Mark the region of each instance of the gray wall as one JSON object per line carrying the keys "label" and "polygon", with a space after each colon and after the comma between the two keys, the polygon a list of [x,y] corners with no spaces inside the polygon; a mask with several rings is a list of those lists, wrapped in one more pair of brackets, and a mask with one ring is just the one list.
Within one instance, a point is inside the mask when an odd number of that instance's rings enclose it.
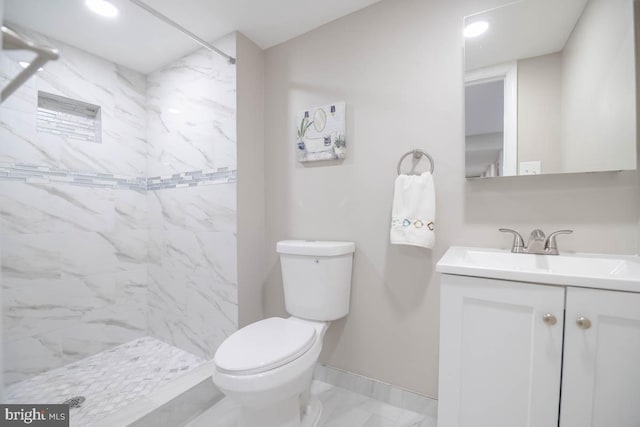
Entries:
{"label": "gray wall", "polygon": [[525,59],[518,61],[518,163],[529,161],[541,161],[541,173],[562,173],[561,144],[561,116],[562,66],[562,53],[551,54]]}
{"label": "gray wall", "polygon": [[[435,273],[435,263],[450,245],[486,246],[508,248],[511,238],[496,231],[500,226],[513,227],[525,233],[538,226],[547,231],[564,228],[574,228],[575,234],[560,240],[561,251],[637,253],[640,187],[634,173],[612,173],[559,176],[501,178],[496,180],[466,181],[464,175],[462,16],[501,3],[496,1],[387,0],[265,51],[265,111],[266,237],[267,279],[264,291],[264,316],[285,315],[280,270],[274,247],[277,240],[288,238],[336,239],[356,241],[351,311],[347,317],[331,325],[320,361],[435,397],[437,393],[439,296],[439,275]],[[412,148],[422,148],[434,156],[437,194],[436,248],[432,251],[388,244],[392,194],[396,163],[401,155]],[[303,166],[294,159],[294,114],[309,105],[319,105],[339,100],[346,100],[348,153],[345,161]]]}
{"label": "gray wall", "polygon": [[264,52],[241,33],[236,33],[237,69],[237,78],[238,180],[237,189],[238,217],[238,287],[239,308],[238,319],[240,327],[263,318],[262,299],[262,289],[265,272],[265,196],[264,99]]}
{"label": "gray wall", "polygon": [[[635,66],[633,58],[634,38],[631,2],[623,0],[590,0],[563,50],[562,79],[562,114],[563,168],[564,172],[634,169],[636,165],[633,154],[636,131],[633,120],[636,116],[634,89],[635,85]],[[602,151],[602,144],[606,144],[607,149]]]}

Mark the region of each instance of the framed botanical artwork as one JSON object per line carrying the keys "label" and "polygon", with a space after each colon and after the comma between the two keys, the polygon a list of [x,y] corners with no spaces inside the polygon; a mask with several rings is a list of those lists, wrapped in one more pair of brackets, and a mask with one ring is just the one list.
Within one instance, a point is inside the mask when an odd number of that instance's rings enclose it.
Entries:
{"label": "framed botanical artwork", "polygon": [[344,159],[346,155],[346,124],[345,115],[346,105],[343,101],[322,106],[309,108],[298,113],[296,119],[297,132],[296,141],[297,159],[301,162]]}

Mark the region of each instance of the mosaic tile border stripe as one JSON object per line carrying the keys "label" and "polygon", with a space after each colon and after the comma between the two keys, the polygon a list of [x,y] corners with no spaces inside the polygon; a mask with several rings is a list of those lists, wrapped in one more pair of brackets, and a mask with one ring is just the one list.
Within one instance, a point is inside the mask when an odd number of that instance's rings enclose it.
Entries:
{"label": "mosaic tile border stripe", "polygon": [[397,407],[433,417],[437,417],[437,400],[417,393],[402,389],[386,383],[350,372],[319,364],[315,368],[313,377],[316,379],[389,404]]}
{"label": "mosaic tile border stripe", "polygon": [[40,184],[53,183],[63,183],[84,186],[107,188],[127,189],[139,191],[146,191],[146,178],[142,177],[131,177],[100,173],[71,171],[30,164],[16,164],[7,166],[0,166],[0,180],[17,181],[28,183]]}
{"label": "mosaic tile border stripe", "polygon": [[173,188],[193,187],[194,186],[215,184],[236,182],[237,177],[236,170],[231,170],[228,168],[219,168],[215,170],[203,170],[191,171],[183,173],[179,173],[167,176],[159,176],[147,178],[147,190],[155,190]]}
{"label": "mosaic tile border stripe", "polygon": [[18,163],[14,165],[0,165],[0,181],[14,181],[37,184],[59,183],[90,187],[132,190],[140,192],[218,184],[233,183],[237,181],[237,172],[228,168],[221,168],[209,170],[200,170],[174,174],[166,176],[146,177],[134,177],[94,172],[83,172],[66,170],[37,165]]}

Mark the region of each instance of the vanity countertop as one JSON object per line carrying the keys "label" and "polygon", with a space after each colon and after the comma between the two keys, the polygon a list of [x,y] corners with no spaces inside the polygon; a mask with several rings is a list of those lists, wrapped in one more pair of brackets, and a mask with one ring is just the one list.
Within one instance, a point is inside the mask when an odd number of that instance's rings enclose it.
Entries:
{"label": "vanity countertop", "polygon": [[572,286],[615,290],[633,292],[640,292],[640,257],[627,255],[568,253],[555,256],[548,255],[514,254],[507,250],[469,247],[450,247],[437,264],[437,271],[441,273],[517,281],[566,286]]}

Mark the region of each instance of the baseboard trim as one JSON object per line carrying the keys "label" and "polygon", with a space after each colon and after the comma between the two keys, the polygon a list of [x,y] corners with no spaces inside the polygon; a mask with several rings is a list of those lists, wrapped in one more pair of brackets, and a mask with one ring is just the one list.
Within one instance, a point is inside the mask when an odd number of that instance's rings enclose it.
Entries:
{"label": "baseboard trim", "polygon": [[437,417],[437,400],[414,392],[408,391],[387,383],[350,372],[320,364],[317,364],[314,373],[314,378],[321,381],[346,389],[389,404],[398,407],[422,414],[428,415],[432,417]]}

